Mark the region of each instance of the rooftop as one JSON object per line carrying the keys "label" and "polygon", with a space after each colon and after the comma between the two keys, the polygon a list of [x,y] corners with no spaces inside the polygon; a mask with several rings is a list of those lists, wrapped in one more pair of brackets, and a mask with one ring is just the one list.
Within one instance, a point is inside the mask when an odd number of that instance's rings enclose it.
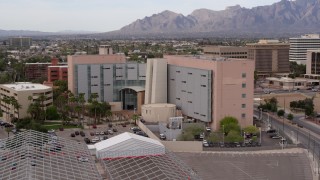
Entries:
{"label": "rooftop", "polygon": [[16,82],[18,83],[10,84],[2,84],[2,86],[13,89],[17,91],[21,91],[36,90],[42,90],[51,89],[51,87],[40,84],[36,84],[28,82]]}
{"label": "rooftop", "polygon": [[54,136],[50,136],[49,134],[37,132],[38,131],[27,130],[29,131],[22,132],[8,138],[0,140],[0,155],[1,159],[0,164],[0,179],[13,180],[28,180],[26,179],[34,180],[57,180],[55,179],[64,180],[72,179],[77,180],[99,180],[103,178],[99,174],[94,162],[91,158],[90,153],[86,146],[84,144]]}
{"label": "rooftop", "polygon": [[196,180],[201,179],[192,169],[185,165],[185,163],[178,159],[174,154],[170,152],[166,152],[165,154],[152,156],[130,157],[125,157],[105,159],[102,162],[107,172],[110,179],[123,180],[129,180],[133,179],[148,180],[150,179],[155,180]]}

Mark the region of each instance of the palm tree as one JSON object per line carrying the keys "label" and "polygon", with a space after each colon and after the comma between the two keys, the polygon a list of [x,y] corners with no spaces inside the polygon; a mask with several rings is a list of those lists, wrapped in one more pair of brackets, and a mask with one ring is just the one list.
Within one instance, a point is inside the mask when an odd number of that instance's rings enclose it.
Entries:
{"label": "palm tree", "polygon": [[19,121],[19,109],[21,109],[22,105],[21,107],[21,103],[20,105],[16,99],[15,98],[12,102],[12,104],[14,108],[14,113],[15,115],[15,110],[17,110],[17,118]]}
{"label": "palm tree", "polygon": [[81,123],[80,116],[80,112],[82,112],[82,107],[78,105],[75,107],[75,112],[77,112],[78,118],[78,123],[82,124]]}
{"label": "palm tree", "polygon": [[[42,106],[41,110],[42,108],[41,116],[45,118],[41,118],[44,119],[45,122],[46,118],[46,108],[44,104],[44,101],[46,101],[47,97],[45,94],[42,94],[36,99],[41,102],[41,108]],[[45,115],[42,114],[43,112],[44,114]]]}
{"label": "palm tree", "polygon": [[113,112],[112,114],[111,110],[107,110],[105,114],[105,115],[110,122],[110,119],[109,118],[113,116]]}
{"label": "palm tree", "polygon": [[8,96],[4,96],[2,100],[6,105],[5,108],[6,106],[6,119],[8,122],[9,118],[9,112],[10,98]]}
{"label": "palm tree", "polygon": [[78,102],[80,105],[82,109],[82,118],[84,118],[85,108],[85,103],[86,103],[84,95],[86,95],[84,93],[80,93],[78,97]]}
{"label": "palm tree", "polygon": [[139,115],[135,114],[132,115],[132,120],[134,120],[135,124],[136,126],[137,124],[137,122],[135,122],[139,119]]}
{"label": "palm tree", "polygon": [[94,110],[94,119],[95,117],[94,121],[94,124],[96,124],[97,120],[97,109],[99,104],[97,100],[98,96],[99,97],[97,93],[92,93],[90,96],[89,100],[87,101],[92,104],[90,105],[92,106],[89,106],[91,110]]}

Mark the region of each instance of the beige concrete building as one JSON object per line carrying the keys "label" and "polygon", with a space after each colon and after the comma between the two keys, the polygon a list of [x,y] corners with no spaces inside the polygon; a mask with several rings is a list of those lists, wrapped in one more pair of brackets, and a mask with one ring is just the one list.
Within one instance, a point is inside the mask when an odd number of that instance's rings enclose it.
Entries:
{"label": "beige concrete building", "polygon": [[[3,119],[8,122],[9,122],[14,118],[18,118],[20,119],[25,117],[28,115],[27,111],[30,104],[33,100],[37,99],[41,95],[45,95],[47,99],[44,102],[44,106],[47,107],[52,105],[53,101],[52,89],[51,87],[40,84],[36,84],[25,82],[18,82],[20,83],[8,84],[1,84],[0,87],[0,98],[2,99],[5,97],[12,97],[16,99],[17,101],[21,106],[22,107],[18,110],[13,107],[13,105],[9,105],[7,104],[3,101],[1,101],[1,109],[3,113]],[[29,97],[32,97],[32,100],[29,100]]]}
{"label": "beige concrete building", "polygon": [[[197,120],[206,123],[214,129],[218,129],[220,120],[227,116],[232,116],[238,119],[241,126],[244,127],[252,124],[253,108],[253,89],[254,61],[246,59],[217,59],[197,57],[175,56],[166,56],[161,60],[167,62],[167,74],[157,74],[163,76],[162,78],[158,77],[157,79],[167,79],[167,91],[163,91],[167,94],[167,103],[173,104],[177,105],[177,109],[181,109],[183,115]],[[151,97],[156,95],[150,89],[151,84],[147,80],[146,85],[146,94]],[[157,81],[152,81],[152,86],[157,87]],[[147,63],[153,63],[149,59]],[[148,72],[153,70],[147,69]],[[148,68],[152,66],[147,65]]]}
{"label": "beige concrete building", "polygon": [[309,75],[320,75],[320,49],[316,50],[308,50],[307,53],[306,70],[306,74]]}
{"label": "beige concrete building", "polygon": [[289,51],[290,45],[287,43],[281,43],[277,40],[261,40],[257,43],[249,44],[247,44],[248,50],[248,59],[251,59],[255,61],[255,69],[260,75],[262,74],[279,73],[287,73],[290,71],[289,56]]}
{"label": "beige concrete building", "polygon": [[94,93],[98,95],[98,100],[100,101],[109,102],[112,110],[136,110],[139,114],[141,111],[141,105],[144,104],[144,92],[146,76],[146,64],[144,63],[133,62],[127,61],[125,55],[111,54],[112,50],[109,46],[102,46],[100,49],[100,55],[80,55],[68,56],[68,88],[72,93],[77,94],[84,93],[85,100],[89,99],[90,95]]}
{"label": "beige concrete building", "polygon": [[145,104],[147,105],[143,105],[142,108],[141,115],[142,113],[142,118],[148,122],[163,122],[167,123],[170,117],[176,117],[176,105],[174,104]]}
{"label": "beige concrete building", "polygon": [[246,47],[227,46],[226,46],[207,46],[203,47],[203,52],[207,55],[209,55],[215,58],[216,57],[236,58],[245,59],[247,58],[248,50],[248,48]]}

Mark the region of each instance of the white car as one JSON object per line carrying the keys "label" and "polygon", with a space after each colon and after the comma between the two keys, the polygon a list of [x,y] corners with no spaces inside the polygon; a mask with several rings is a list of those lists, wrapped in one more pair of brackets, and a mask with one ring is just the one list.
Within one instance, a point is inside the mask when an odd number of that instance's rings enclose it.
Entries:
{"label": "white car", "polygon": [[113,130],[109,129],[108,132],[110,135],[113,135]]}
{"label": "white car", "polygon": [[160,134],[160,139],[162,140],[166,140],[166,135],[164,134]]}
{"label": "white car", "polygon": [[209,132],[211,132],[211,127],[206,127],[206,131]]}
{"label": "white car", "polygon": [[92,139],[91,142],[94,143],[98,142],[100,140],[99,137],[96,137]]}
{"label": "white car", "polygon": [[209,147],[209,145],[207,141],[208,140],[203,140],[203,146],[205,147]]}
{"label": "white car", "polygon": [[53,129],[49,130],[48,129],[48,133],[54,133],[56,131]]}
{"label": "white car", "polygon": [[315,88],[312,89],[313,92],[317,92],[319,90]]}

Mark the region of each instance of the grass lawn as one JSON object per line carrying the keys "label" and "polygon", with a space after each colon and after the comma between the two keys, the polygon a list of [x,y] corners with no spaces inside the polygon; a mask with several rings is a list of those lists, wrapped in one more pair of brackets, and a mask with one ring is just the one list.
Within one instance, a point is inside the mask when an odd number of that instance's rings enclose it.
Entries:
{"label": "grass lawn", "polygon": [[[60,128],[60,127],[63,125],[59,124],[56,123],[52,125],[48,125],[42,126],[48,130],[53,129],[55,130]],[[75,128],[81,128],[81,125],[80,127],[71,125],[64,125],[63,127],[64,129]]]}

